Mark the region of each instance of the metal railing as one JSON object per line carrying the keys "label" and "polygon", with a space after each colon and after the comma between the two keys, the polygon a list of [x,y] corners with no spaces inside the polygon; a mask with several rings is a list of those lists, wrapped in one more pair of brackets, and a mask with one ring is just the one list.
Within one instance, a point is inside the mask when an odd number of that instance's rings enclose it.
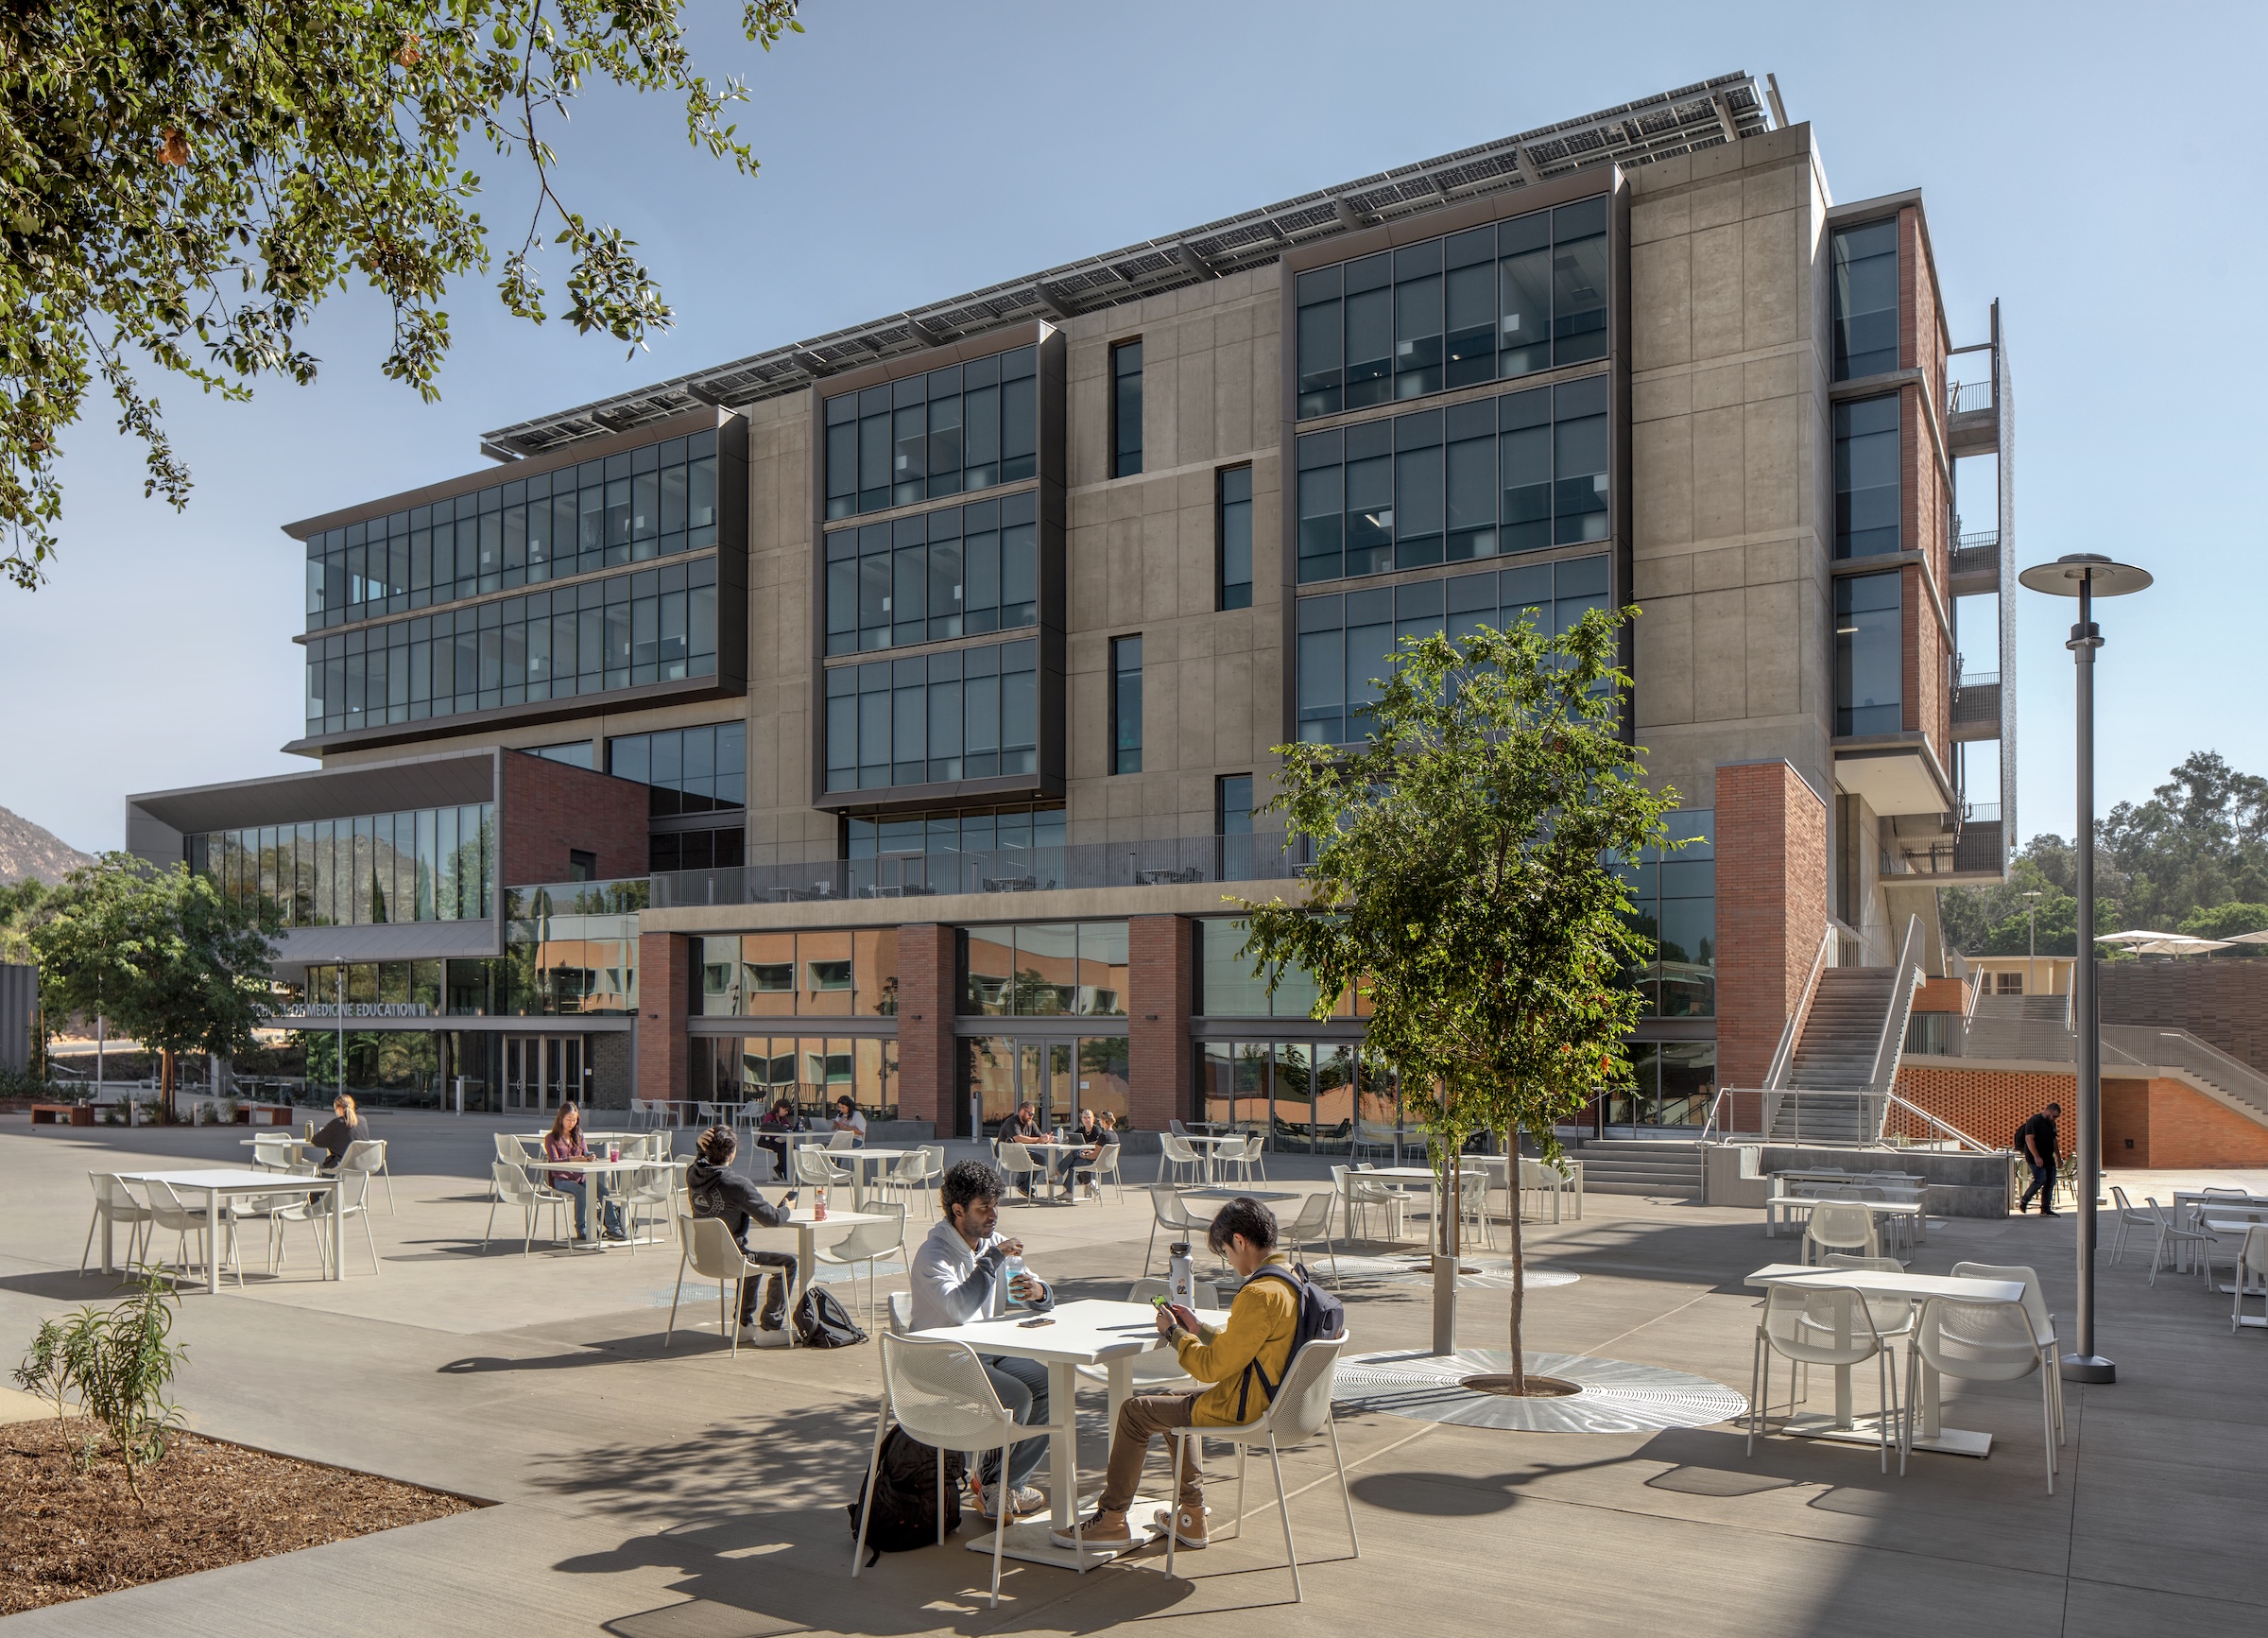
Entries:
{"label": "metal railing", "polygon": [[719,870],[658,872],[652,878],[653,907],[912,898],[954,894],[1013,894],[1074,888],[1280,881],[1298,878],[1313,853],[1304,840],[1287,848],[1282,833],[1256,835],[1189,836],[1036,848],[745,866]]}
{"label": "metal railing", "polygon": [[1892,984],[1889,1006],[1878,1042],[1878,1047],[1867,1089],[1869,1095],[1887,1095],[1893,1088],[1914,994],[1923,981],[1920,960],[1922,940],[1918,917],[1909,916]]}
{"label": "metal railing", "polygon": [[1896,1094],[1826,1094],[1725,1088],[1718,1091],[1696,1142],[1725,1146],[1744,1141],[1803,1145],[1806,1140],[1804,1112],[1807,1099],[1811,1108],[1810,1141],[1874,1147],[1951,1143],[1959,1149],[1989,1154],[2000,1151]]}
{"label": "metal railing", "polygon": [[1993,382],[1986,380],[1973,383],[1949,383],[1947,387],[1947,407],[1950,414],[1968,413],[1991,409],[1994,404]]}
{"label": "metal railing", "polygon": [[[2101,1026],[2104,1067],[2177,1071],[2209,1085],[2231,1100],[2254,1110],[2268,1123],[2268,1076],[2187,1031],[2146,1026]],[[1959,1027],[1925,1030],[1930,1044],[1920,1044],[1909,1027],[1906,1050],[1922,1055],[2012,1062],[2075,1063],[2077,1040],[2070,1020],[2069,995],[2053,998],[2062,1004],[2061,1017],[2020,1016],[1976,1007]],[[1954,1017],[1950,1014],[1920,1014],[1916,1018]]]}
{"label": "metal railing", "polygon": [[1796,1008],[1788,1019],[1768,1068],[1765,1086],[1776,1089],[1784,1084],[1797,1042],[1837,939],[1837,929],[1830,923],[1824,931],[1810,973]]}
{"label": "metal railing", "polygon": [[2000,538],[1998,526],[1990,529],[1956,534],[1955,546],[1958,551],[1970,551],[1998,548]]}

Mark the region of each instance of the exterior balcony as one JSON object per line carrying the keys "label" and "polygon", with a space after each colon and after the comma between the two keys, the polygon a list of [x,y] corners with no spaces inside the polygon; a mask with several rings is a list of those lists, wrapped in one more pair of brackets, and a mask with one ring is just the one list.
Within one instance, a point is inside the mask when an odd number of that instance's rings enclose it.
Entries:
{"label": "exterior balcony", "polygon": [[2001,436],[2000,404],[1992,381],[1948,384],[1946,410],[1946,435],[1950,454],[1955,457],[1992,454],[1999,450]]}
{"label": "exterior balcony", "polygon": [[2002,737],[2003,706],[2002,680],[1998,672],[1963,675],[1959,681],[1950,708],[1950,734],[1955,742],[1992,741]]}

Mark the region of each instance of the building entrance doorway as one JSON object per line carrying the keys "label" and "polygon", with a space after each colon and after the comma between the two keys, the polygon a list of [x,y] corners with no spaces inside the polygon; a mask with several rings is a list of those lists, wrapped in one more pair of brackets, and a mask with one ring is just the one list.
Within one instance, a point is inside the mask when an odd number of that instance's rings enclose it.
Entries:
{"label": "building entrance doorway", "polygon": [[962,1038],[964,1104],[972,1094],[988,1135],[1021,1104],[1032,1105],[1043,1129],[1074,1125],[1082,1107],[1112,1114],[1122,1125],[1128,1114],[1128,1040],[1125,1035],[1043,1039],[1004,1035]]}
{"label": "building entrance doorway", "polygon": [[589,1069],[584,1037],[575,1036],[508,1036],[505,1038],[504,1067],[504,1108],[508,1111],[556,1112],[566,1101],[586,1104]]}

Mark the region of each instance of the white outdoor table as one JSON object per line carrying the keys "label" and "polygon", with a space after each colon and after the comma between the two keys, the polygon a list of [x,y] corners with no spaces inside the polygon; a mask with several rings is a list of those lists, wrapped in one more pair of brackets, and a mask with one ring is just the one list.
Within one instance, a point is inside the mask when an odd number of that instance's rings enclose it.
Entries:
{"label": "white outdoor table", "polygon": [[[1115,1430],[1120,1408],[1131,1392],[1131,1360],[1168,1345],[1158,1332],[1152,1304],[1086,1299],[1057,1305],[1048,1316],[1052,1326],[1023,1328],[1031,1313],[1012,1309],[1005,1317],[918,1332],[919,1337],[965,1342],[980,1354],[1027,1358],[1048,1366],[1051,1419],[1072,1422],[1080,1366],[1103,1366],[1108,1373],[1108,1425]],[[1068,1425],[1050,1434],[1049,1469],[1050,1518],[1047,1524],[1028,1523],[1006,1526],[1002,1553],[1027,1561],[1074,1566],[1074,1555],[1051,1543],[1050,1530],[1068,1530],[1079,1505],[1076,1431]],[[1147,1519],[1147,1509],[1162,1504],[1139,1498],[1129,1506],[1129,1518]],[[991,1536],[987,1533],[966,1543],[971,1551],[991,1552]],[[1198,1312],[1202,1323],[1224,1324],[1225,1314]],[[1148,1532],[1137,1527],[1132,1545],[1147,1544]],[[1090,1547],[1090,1558],[1108,1550]]]}
{"label": "white outdoor table", "polygon": [[[1095,1146],[1084,1141],[1059,1143],[1050,1140],[1016,1142],[1014,1146],[1045,1157],[1042,1165],[1042,1175],[1036,1185],[1035,1199],[1042,1197],[1036,1191],[1040,1188],[1053,1189],[1056,1181],[1056,1166],[1062,1155],[1081,1151]],[[997,1140],[1004,1147],[1014,1140]]]}
{"label": "white outdoor table", "polygon": [[1873,1201],[1851,1198],[1816,1198],[1796,1196],[1776,1196],[1766,1201],[1766,1237],[1777,1237],[1779,1223],[1800,1209],[1806,1214],[1820,1204],[1857,1206],[1875,1217],[1905,1217],[1915,1221],[1916,1244],[1926,1241],[1926,1214],[1920,1203],[1914,1201]]}
{"label": "white outdoor table", "polygon": [[[2268,1204],[2257,1209],[2259,1214],[2242,1218],[2216,1218],[2205,1221],[2202,1226],[2216,1233],[2243,1234],[2252,1228],[2268,1226]],[[2254,1316],[2238,1316],[2238,1325],[2253,1328],[2268,1328],[2268,1318]],[[2233,1269],[2231,1282],[2218,1285],[2219,1292],[2233,1295],[2237,1291]],[[2236,1201],[2223,1201],[2224,1208],[2236,1208]]]}
{"label": "white outdoor table", "polygon": [[[343,1279],[343,1215],[336,1210],[338,1183],[335,1177],[258,1171],[247,1168],[213,1168],[200,1170],[119,1172],[112,1175],[125,1181],[145,1184],[159,1181],[178,1190],[201,1191],[205,1196],[208,1219],[207,1261],[209,1293],[218,1295],[221,1289],[219,1275],[219,1207],[221,1199],[285,1194],[326,1195],[331,1200],[332,1249],[327,1279]],[[113,1273],[112,1225],[107,1200],[101,1212],[101,1272]]]}
{"label": "white outdoor table", "polygon": [[870,1164],[886,1161],[893,1163],[918,1151],[901,1148],[881,1147],[829,1151],[828,1159],[833,1163],[846,1164],[851,1172],[851,1191],[853,1211],[863,1206],[868,1190],[877,1186],[878,1181],[868,1175]]}
{"label": "white outdoor table", "polygon": [[[1909,1297],[1919,1302],[1934,1296],[1977,1302],[2021,1304],[2025,1288],[2021,1282],[1848,1268],[1829,1268],[1774,1263],[1748,1275],[1745,1284],[1753,1287],[1781,1286],[1844,1288],[1878,1295]],[[1991,1434],[1943,1427],[1939,1421],[1937,1371],[1921,1359],[1919,1386],[1909,1381],[1908,1393],[1920,1395],[1920,1411],[1911,1448],[1983,1458],[1989,1454]],[[1816,1415],[1791,1416],[1784,1430],[1797,1436],[1873,1445],[1878,1444],[1877,1418],[1855,1419],[1852,1410],[1851,1366],[1835,1367],[1835,1411],[1831,1417]],[[1848,1335],[1838,1335],[1838,1344],[1847,1346]]]}
{"label": "white outdoor table", "polygon": [[[780,1228],[794,1227],[798,1233],[798,1268],[789,1304],[791,1312],[795,1303],[810,1285],[816,1267],[816,1229],[820,1226],[854,1226],[859,1224],[890,1221],[886,1216],[856,1212],[830,1212],[825,1218],[816,1217],[812,1208],[799,1206],[791,1212]],[[751,1237],[764,1230],[764,1226],[751,1216],[747,1230]]]}

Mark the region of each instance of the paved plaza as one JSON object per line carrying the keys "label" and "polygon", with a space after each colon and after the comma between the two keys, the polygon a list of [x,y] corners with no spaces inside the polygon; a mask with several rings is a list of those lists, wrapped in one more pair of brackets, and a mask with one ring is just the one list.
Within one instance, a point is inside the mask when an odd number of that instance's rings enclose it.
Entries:
{"label": "paved plaza", "polygon": [[[614,1633],[626,1638],[756,1638],[784,1633],[1084,1632],[1139,1620],[1209,1637],[1377,1627],[1430,1632],[2037,1635],[2268,1630],[2260,1523],[2268,1498],[2268,1335],[2229,1335],[2227,1299],[2169,1273],[2146,1285],[2147,1249],[2100,1274],[2100,1346],[2121,1368],[2116,1387],[2069,1388],[2069,1444],[2053,1497],[2044,1494],[2038,1384],[1948,1384],[1947,1421],[1995,1435],[1989,1460],[1916,1454],[1905,1477],[1879,1473],[1873,1449],[1770,1437],[1748,1457],[1732,1424],[1649,1433],[1526,1434],[1350,1412],[1341,1422],[1363,1556],[1350,1558],[1326,1445],[1285,1457],[1308,1602],[1295,1607],[1263,1464],[1242,1541],[1219,1539],[1235,1491],[1212,1457],[1215,1543],[1166,1578],[1161,1547],[1085,1575],[1010,1562],[997,1612],[985,1606],[989,1560],[959,1546],[887,1556],[852,1582],[845,1509],[862,1474],[878,1410],[877,1349],[728,1353],[714,1329],[714,1287],[692,1285],[674,1347],[662,1340],[678,1259],[674,1246],[522,1256],[515,1215],[482,1250],[492,1120],[383,1112],[398,1212],[376,1192],[377,1278],[354,1225],[344,1283],[318,1282],[302,1229],[291,1277],[182,1298],[180,1399],[198,1431],[493,1502],[442,1520],[9,1618],[7,1634],[215,1635]],[[1761,1212],[1592,1195],[1585,1220],[1528,1226],[1534,1267],[1577,1278],[1529,1292],[1530,1347],[1690,1371],[1745,1394],[1758,1299],[1743,1276],[1796,1251],[1761,1234]],[[0,1116],[0,1340],[11,1363],[41,1318],[104,1295],[104,1282],[74,1273],[89,1217],[89,1169],[243,1163],[242,1129],[37,1129]],[[1150,1203],[1131,1187],[1123,1203],[1005,1207],[1003,1223],[1065,1297],[1120,1297],[1142,1270]],[[1961,1260],[2036,1265],[2068,1339],[2072,1299],[2070,1217],[1933,1223],[1913,1267],[1941,1273]],[[1345,1283],[1353,1349],[1420,1348],[1430,1336],[1430,1290],[1381,1275],[1373,1258]],[[1460,1342],[1503,1347],[1506,1295],[1486,1285],[1465,1292]],[[1107,1438],[1100,1388],[1082,1399],[1081,1472],[1097,1486]],[[1271,1160],[1277,1190],[1328,1188],[1319,1162]]]}

